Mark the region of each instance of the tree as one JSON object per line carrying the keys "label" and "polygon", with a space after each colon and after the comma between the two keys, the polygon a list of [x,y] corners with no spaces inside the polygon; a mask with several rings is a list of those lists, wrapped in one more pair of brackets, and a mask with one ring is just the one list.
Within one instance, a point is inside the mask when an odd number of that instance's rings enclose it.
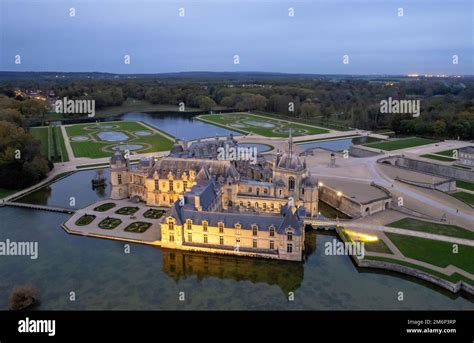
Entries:
{"label": "tree", "polygon": [[27,99],[21,103],[20,111],[24,116],[34,118],[42,118],[49,111],[49,107],[47,103],[46,102],[42,100],[32,99]]}
{"label": "tree", "polygon": [[317,106],[311,101],[305,101],[301,106],[301,113],[302,117],[309,118],[310,118],[315,116],[317,112]]}
{"label": "tree", "polygon": [[445,136],[446,132],[446,123],[442,120],[437,120],[433,125],[433,131],[436,137],[441,137]]}
{"label": "tree", "polygon": [[23,127],[25,123],[23,116],[21,114],[18,110],[11,108],[0,108],[0,121],[6,121],[12,123],[13,123],[18,126]]}
{"label": "tree", "polygon": [[212,108],[216,106],[216,104],[214,100],[209,97],[205,96],[204,96],[200,98],[199,103],[199,108],[204,111],[208,111],[212,110]]}

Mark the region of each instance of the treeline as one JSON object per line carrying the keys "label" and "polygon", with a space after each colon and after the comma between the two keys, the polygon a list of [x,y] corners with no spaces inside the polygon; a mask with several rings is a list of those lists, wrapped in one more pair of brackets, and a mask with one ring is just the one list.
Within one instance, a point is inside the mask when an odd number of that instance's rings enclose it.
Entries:
{"label": "treeline", "polygon": [[[45,91],[53,90],[58,97],[95,99],[97,109],[120,105],[128,98],[144,100],[154,104],[173,105],[177,106],[181,103],[188,107],[195,107],[205,111],[209,111],[218,108],[234,108],[240,111],[250,111],[255,110],[282,114],[290,117],[301,118],[321,124],[332,123],[363,129],[389,129],[401,134],[415,134],[445,138],[473,139],[473,121],[474,78],[420,79],[375,80],[357,79],[331,79],[260,80],[241,82],[234,80],[210,80],[200,82],[183,79],[179,82],[145,78],[123,80],[62,80],[40,84],[33,81],[26,83],[29,87],[44,87]],[[421,101],[421,113],[419,118],[389,114],[381,114],[379,101],[389,99],[416,99]],[[4,84],[0,91],[5,93],[13,89],[13,84]]]}
{"label": "treeline", "polygon": [[19,189],[24,188],[36,183],[45,177],[49,171],[53,167],[52,163],[48,161],[46,157],[41,155],[40,150],[40,142],[31,135],[25,127],[25,116],[31,114],[31,108],[23,102],[10,98],[4,96],[0,96],[0,188],[11,189]]}

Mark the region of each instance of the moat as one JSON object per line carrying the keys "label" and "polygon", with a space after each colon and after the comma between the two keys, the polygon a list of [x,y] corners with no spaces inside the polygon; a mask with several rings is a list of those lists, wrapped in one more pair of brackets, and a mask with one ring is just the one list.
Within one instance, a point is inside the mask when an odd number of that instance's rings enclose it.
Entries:
{"label": "moat", "polygon": [[[474,308],[474,299],[466,294],[452,294],[428,283],[398,274],[357,268],[348,256],[328,256],[324,254],[324,243],[338,238],[334,235],[312,230],[307,232],[305,244],[305,261],[300,263],[200,254],[166,250],[138,244],[130,244],[130,254],[125,254],[123,242],[68,235],[60,226],[69,216],[62,214],[8,207],[2,207],[0,211],[2,222],[0,233],[0,240],[37,241],[39,245],[39,259],[31,260],[27,257],[4,257],[0,275],[0,308],[5,309],[8,296],[13,287],[20,284],[32,284],[39,289],[41,303],[38,309],[74,310],[87,309],[96,310],[197,309],[262,310],[266,309],[357,310],[407,310],[411,309],[424,310],[465,310]],[[22,199],[21,201],[61,207],[68,207],[73,196],[75,201],[73,208],[79,208],[109,197],[109,186],[104,190],[92,190],[89,185],[96,171],[81,171],[73,174]],[[186,302],[178,302],[178,294],[182,290],[186,295]],[[396,299],[399,291],[404,291],[405,299],[402,303]],[[295,299],[292,303],[286,299],[290,291],[295,292]],[[69,301],[69,294],[73,290],[76,294],[76,302]],[[105,176],[109,177],[109,172],[105,169]]]}

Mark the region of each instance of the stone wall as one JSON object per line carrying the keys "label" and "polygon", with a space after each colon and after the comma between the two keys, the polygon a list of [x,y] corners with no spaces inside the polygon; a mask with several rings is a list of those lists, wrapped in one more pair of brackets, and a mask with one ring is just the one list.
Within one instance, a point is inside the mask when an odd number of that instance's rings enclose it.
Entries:
{"label": "stone wall", "polygon": [[319,199],[342,212],[352,217],[361,217],[361,206],[360,204],[349,199],[343,196],[338,196],[336,191],[326,186],[321,186],[319,193]]}
{"label": "stone wall", "polygon": [[349,149],[349,156],[354,157],[370,157],[378,155],[382,155],[382,153],[371,150],[365,149],[363,147],[357,146],[351,146]]}
{"label": "stone wall", "polygon": [[383,158],[378,161],[380,163],[384,162],[388,162],[392,165],[397,167],[404,168],[421,172],[445,177],[450,178],[462,180],[470,182],[474,182],[474,171],[462,169],[447,165],[442,165],[434,163],[412,159],[400,156],[395,156],[391,157]]}
{"label": "stone wall", "polygon": [[463,290],[470,294],[474,295],[474,286],[462,281],[455,283],[450,282],[446,280],[424,272],[405,266],[394,263],[387,262],[383,261],[369,260],[360,260],[354,257],[353,259],[359,267],[367,267],[379,269],[389,270],[409,275],[432,283],[449,290],[454,293],[457,293],[461,290]]}
{"label": "stone wall", "polygon": [[401,179],[403,178],[397,178],[398,181],[423,188],[432,189],[438,190],[442,192],[452,192],[456,190],[456,181],[453,179],[449,179],[443,182],[436,183],[436,184],[420,182],[415,181],[411,180]]}

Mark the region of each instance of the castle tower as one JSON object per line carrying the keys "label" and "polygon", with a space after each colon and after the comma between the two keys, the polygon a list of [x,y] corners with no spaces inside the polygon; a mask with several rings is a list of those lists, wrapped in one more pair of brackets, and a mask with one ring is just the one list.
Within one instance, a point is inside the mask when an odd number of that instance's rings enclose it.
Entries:
{"label": "castle tower", "polygon": [[304,162],[293,150],[293,146],[292,133],[290,128],[288,142],[288,146],[287,150],[278,156],[273,171],[273,181],[277,183],[283,183],[285,186],[285,193],[282,197],[293,197],[296,199],[300,199],[300,187],[302,178],[306,171],[306,166]]}
{"label": "castle tower", "polygon": [[301,200],[303,201],[303,205],[305,209],[308,216],[316,216],[318,213],[318,206],[319,196],[318,183],[315,177],[312,176],[310,172],[308,172],[307,176],[303,178],[301,185]]}
{"label": "castle tower", "polygon": [[129,197],[129,190],[128,186],[129,182],[129,161],[120,151],[116,151],[113,155],[110,160],[111,176],[111,199],[117,200],[120,199],[125,199]]}

